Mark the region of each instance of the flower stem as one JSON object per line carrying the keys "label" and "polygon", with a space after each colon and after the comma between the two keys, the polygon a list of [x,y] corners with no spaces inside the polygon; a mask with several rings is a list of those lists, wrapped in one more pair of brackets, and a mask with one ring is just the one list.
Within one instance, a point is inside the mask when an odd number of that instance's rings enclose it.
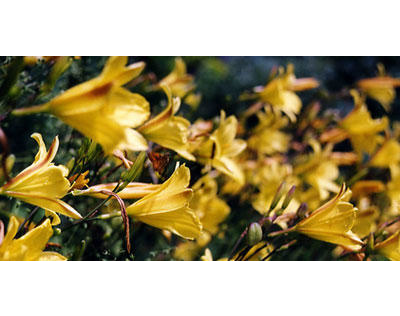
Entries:
{"label": "flower stem", "polygon": [[29,107],[24,108],[16,109],[11,112],[12,114],[18,116],[22,115],[26,115],[44,112],[47,112],[49,109],[49,105],[48,103],[44,103],[46,104],[37,105]]}

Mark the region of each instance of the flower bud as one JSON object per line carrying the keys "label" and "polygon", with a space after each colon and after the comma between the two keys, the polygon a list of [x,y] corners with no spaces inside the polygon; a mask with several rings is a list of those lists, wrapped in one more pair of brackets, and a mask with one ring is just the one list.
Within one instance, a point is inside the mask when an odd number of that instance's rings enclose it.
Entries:
{"label": "flower bud", "polygon": [[368,251],[373,252],[374,248],[374,237],[373,233],[369,233],[371,234],[368,237],[367,243],[367,247]]}
{"label": "flower bud", "polygon": [[305,203],[301,203],[301,204],[298,209],[297,212],[297,216],[301,219],[305,218],[306,216],[307,208],[307,204]]}
{"label": "flower bud", "polygon": [[263,234],[262,229],[259,223],[255,222],[254,221],[251,225],[250,223],[249,229],[247,235],[247,239],[248,245],[252,246],[256,244],[262,240],[262,236]]}
{"label": "flower bud", "polygon": [[282,210],[284,210],[286,209],[293,198],[294,193],[296,188],[297,187],[293,185],[289,190],[282,204]]}
{"label": "flower bud", "polygon": [[282,198],[284,190],[286,184],[284,180],[279,186],[273,199],[271,203],[270,210],[273,210],[277,205],[281,198]]}

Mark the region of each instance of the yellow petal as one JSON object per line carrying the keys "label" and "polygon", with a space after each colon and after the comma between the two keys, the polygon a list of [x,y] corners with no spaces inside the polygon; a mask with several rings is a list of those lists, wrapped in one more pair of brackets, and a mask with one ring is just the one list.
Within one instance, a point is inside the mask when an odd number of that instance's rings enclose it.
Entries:
{"label": "yellow petal", "polygon": [[148,101],[144,97],[140,95],[129,91],[120,87],[114,87],[108,97],[109,106],[113,108],[112,112],[108,118],[113,120],[117,122],[122,126],[130,127],[134,128],[142,124],[149,118],[150,114],[150,107]]}
{"label": "yellow petal", "polygon": [[[26,168],[4,185],[0,189],[0,193],[10,189],[10,188],[14,188],[19,186],[19,184],[29,178],[33,175],[37,173],[43,172],[49,166],[51,162],[54,158],[57,152],[59,144],[58,137],[55,138],[48,152],[46,152],[44,146],[42,138],[40,134],[35,133],[31,136],[39,143],[39,151],[35,158],[34,163],[30,166]],[[64,168],[61,173],[64,174],[65,170]]]}
{"label": "yellow petal", "polygon": [[136,215],[135,218],[151,226],[156,227],[161,229],[165,229],[170,231],[177,235],[187,239],[195,239],[200,235],[202,227],[200,222],[197,217],[192,210],[187,207],[183,207],[175,210],[162,213],[150,213],[142,215]]}
{"label": "yellow petal", "polygon": [[[118,192],[118,196],[124,199],[137,199],[142,198],[147,195],[159,189],[161,185],[157,184],[138,183],[132,182],[127,185],[123,190]],[[109,196],[98,192],[102,190],[113,191],[117,184],[118,183],[109,183],[107,184],[103,184],[92,186],[85,190],[75,190],[71,193],[74,195],[86,195],[98,198],[106,199]]]}
{"label": "yellow petal", "polygon": [[190,180],[190,172],[188,168],[183,165],[174,171],[174,174],[155,191],[147,195],[133,204],[127,207],[126,212],[135,218],[148,224],[162,229],[166,229],[183,237],[188,238],[196,238],[201,230],[201,225],[197,217],[189,207],[189,203],[193,194],[192,190],[187,188]]}
{"label": "yellow petal", "polygon": [[356,246],[360,247],[363,243],[351,230],[354,224],[356,216],[356,208],[351,203],[346,202],[348,195],[343,184],[341,190],[335,198],[329,201],[315,211],[307,218],[302,220],[295,226],[295,230],[316,239],[345,246]]}
{"label": "yellow petal", "polygon": [[389,259],[395,261],[400,261],[400,241],[399,237],[400,235],[400,231],[398,231],[384,241],[375,245],[375,250],[385,256]]}
{"label": "yellow petal", "polygon": [[3,260],[15,260],[19,261],[23,260],[26,261],[38,260],[49,239],[53,233],[52,227],[49,219],[46,219],[41,225],[31,230],[21,237],[22,238],[12,240],[4,251],[2,257]]}
{"label": "yellow petal", "polygon": [[129,65],[126,68],[125,66],[128,60],[127,56],[111,56],[107,61],[104,67],[101,75],[104,81],[113,81],[114,84],[121,86],[135,78],[142,72],[145,66],[145,63],[139,62]]}
{"label": "yellow petal", "polygon": [[6,249],[7,249],[12,241],[16,235],[20,224],[16,217],[15,216],[11,216],[7,229],[7,232],[0,246],[0,258],[1,258]]}
{"label": "yellow petal", "polygon": [[168,107],[158,115],[141,126],[138,130],[145,138],[162,146],[173,150],[186,159],[194,161],[195,157],[189,152],[189,148],[188,139],[190,122],[182,117],[173,116],[178,110],[180,106],[180,98],[172,98],[171,90],[167,87],[169,86],[161,85],[168,98]]}
{"label": "yellow petal", "polygon": [[67,261],[68,259],[60,254],[55,252],[47,251],[45,252],[41,252],[43,253],[39,256],[38,261]]}

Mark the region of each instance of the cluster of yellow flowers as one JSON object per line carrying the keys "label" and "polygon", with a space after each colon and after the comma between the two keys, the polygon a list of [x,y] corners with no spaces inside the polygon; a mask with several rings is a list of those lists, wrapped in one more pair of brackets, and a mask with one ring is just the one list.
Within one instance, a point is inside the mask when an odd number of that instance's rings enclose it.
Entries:
{"label": "cluster of yellow flowers", "polygon": [[[395,98],[395,87],[399,86],[400,80],[386,75],[380,65],[378,77],[358,81],[356,90],[348,91],[354,100],[354,109],[344,117],[319,115],[321,104],[316,101],[304,108],[298,92],[318,88],[319,82],[313,78],[295,78],[293,65],[275,70],[264,87],[256,87],[250,95],[255,102],[237,117],[221,112],[218,119],[191,122],[178,114],[182,100],[196,110],[202,97],[195,92],[195,78],[187,73],[184,61],[178,57],[172,72],[151,88],[164,91],[167,101],[166,109],[152,116],[150,104],[143,95],[132,92],[125,86],[140,76],[146,65],[141,61],[127,66],[128,57],[110,57],[99,76],[69,89],[46,103],[13,110],[11,114],[17,116],[44,112],[51,114],[100,146],[108,160],[121,160],[128,173],[137,171],[138,152],[147,152],[153,164],[155,183],[146,183],[123,179],[118,182],[88,184],[87,173],[72,174],[69,167],[52,163],[60,145],[56,136],[48,151],[40,133],[31,134],[40,147],[34,162],[12,178],[7,177],[12,170],[13,156],[6,157],[0,172],[0,195],[11,197],[45,210],[45,219],[36,225],[10,215],[7,231],[0,220],[0,260],[68,260],[57,252],[45,251],[54,227],[62,223],[59,214],[74,219],[74,223],[84,222],[95,213],[84,215],[62,199],[68,195],[79,197],[86,196],[120,203],[98,217],[101,221],[121,215],[125,222],[129,217],[161,230],[167,239],[172,233],[182,238],[173,252],[174,259],[192,260],[199,257],[206,261],[213,260],[213,254],[207,247],[215,236],[224,237],[223,223],[233,211],[227,200],[235,196],[252,207],[257,220],[245,226],[235,245],[227,241],[226,255],[219,260],[268,260],[278,253],[289,250],[303,235],[338,246],[333,250],[333,256],[366,261],[379,256],[400,261],[400,128],[390,126],[388,117],[372,118],[366,103],[366,98],[375,98],[388,112]],[[164,159],[151,152],[155,145],[174,152],[189,164],[198,164],[202,168],[200,177],[191,185],[191,170],[184,164],[178,164],[168,179],[162,178]],[[351,148],[345,152],[335,150],[336,144],[350,140]],[[373,175],[384,169],[391,173],[387,182]],[[256,125],[248,127],[249,118],[256,119]],[[35,59],[27,58],[26,63],[35,63]],[[345,167],[352,172],[341,172]]]}

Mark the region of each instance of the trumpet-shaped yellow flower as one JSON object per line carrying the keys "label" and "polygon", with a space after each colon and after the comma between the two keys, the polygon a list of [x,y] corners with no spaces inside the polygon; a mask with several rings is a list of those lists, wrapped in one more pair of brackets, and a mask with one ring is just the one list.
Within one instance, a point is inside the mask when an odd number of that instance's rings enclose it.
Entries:
{"label": "trumpet-shaped yellow flower", "polygon": [[193,186],[194,193],[193,198],[190,202],[190,208],[194,210],[202,224],[203,230],[200,236],[195,241],[182,243],[177,246],[174,252],[174,258],[182,260],[192,260],[197,256],[201,249],[205,247],[211,240],[213,235],[214,235],[218,232],[220,223],[224,221],[230,212],[230,208],[227,203],[218,197],[218,186],[216,181],[208,175],[206,175],[199,179]]}
{"label": "trumpet-shaped yellow flower", "polygon": [[[271,160],[268,164],[259,167],[255,169],[254,174],[250,176],[255,183],[259,182],[258,187],[260,192],[256,195],[252,205],[261,215],[266,215],[270,212],[271,204],[276,194],[278,189],[282,183],[282,181],[285,181],[291,185],[297,184],[297,180],[292,176],[292,170],[291,166],[277,162],[278,161]],[[288,204],[288,210],[292,211],[296,211],[300,203],[294,199]],[[284,197],[283,196],[277,206],[279,208],[283,201]]]}
{"label": "trumpet-shaped yellow flower", "polygon": [[288,150],[289,142],[291,138],[290,135],[286,134],[279,130],[287,125],[287,119],[285,116],[284,118],[278,113],[275,114],[270,111],[266,110],[266,113],[261,112],[257,113],[259,123],[253,132],[251,137],[249,138],[248,143],[249,148],[253,149],[260,153],[270,155],[276,153],[283,153]]}
{"label": "trumpet-shaped yellow flower", "polygon": [[358,237],[363,238],[369,235],[370,233],[375,231],[376,227],[376,221],[379,216],[379,211],[375,208],[371,207],[367,209],[362,211],[357,212],[357,214],[354,226],[353,225],[352,230]]}
{"label": "trumpet-shaped yellow flower", "polygon": [[239,139],[235,139],[237,131],[237,119],[232,115],[225,119],[225,112],[221,111],[220,123],[219,127],[215,130],[209,138],[206,138],[204,142],[195,150],[199,161],[202,163],[207,164],[212,166],[221,172],[227,175],[242,185],[245,183],[244,174],[238,163],[235,161],[235,157],[239,155],[246,147],[246,141]]}
{"label": "trumpet-shaped yellow flower", "polygon": [[299,164],[294,170],[295,175],[303,175],[306,182],[319,192],[320,200],[324,200],[329,197],[330,192],[339,192],[339,186],[334,182],[339,175],[339,170],[337,166],[330,158],[332,147],[327,145],[323,151],[320,145],[315,139],[311,139],[310,144],[314,152],[309,156],[304,164]]}
{"label": "trumpet-shaped yellow flower", "polygon": [[35,205],[45,209],[47,213],[54,217],[53,224],[57,224],[61,221],[55,213],[59,213],[69,217],[78,219],[82,217],[76,210],[66,203],[61,200],[68,192],[70,188],[70,183],[66,177],[68,174],[68,169],[62,165],[55,166],[52,162],[58,149],[59,143],[58,137],[55,138],[48,152],[40,134],[34,133],[32,136],[39,145],[39,150],[32,165],[26,168],[0,188],[0,194],[17,198],[27,203]]}
{"label": "trumpet-shaped yellow flower", "polygon": [[363,79],[357,82],[358,87],[364,92],[371,98],[377,101],[384,107],[386,111],[389,111],[391,105],[396,97],[396,93],[395,88],[400,86],[400,79],[390,77],[386,75],[383,65],[379,63],[378,68],[379,76],[374,78]]}
{"label": "trumpet-shaped yellow flower", "polygon": [[198,95],[191,92],[195,89],[194,78],[193,76],[187,73],[186,65],[183,59],[178,56],[175,60],[175,64],[174,68],[170,74],[169,74],[160,81],[159,85],[166,85],[170,87],[173,96],[177,96],[184,100],[188,104],[194,108],[197,107],[201,99],[202,98]]}
{"label": "trumpet-shaped yellow flower", "polygon": [[12,216],[9,223],[6,235],[0,244],[0,260],[7,261],[63,261],[68,259],[55,252],[45,252],[44,250],[48,241],[53,234],[52,226],[50,220],[46,219],[41,225],[29,231],[21,237],[17,239],[14,239],[17,233],[20,224],[16,217]]}
{"label": "trumpet-shaped yellow flower", "polygon": [[312,213],[309,217],[300,221],[293,229],[298,232],[306,235],[312,238],[339,245],[351,247],[355,249],[360,249],[363,244],[359,237],[354,234],[351,230],[355,222],[357,209],[350,203],[347,201],[350,199],[351,191],[345,189],[345,185],[343,184],[337,196],[323,205]]}
{"label": "trumpet-shaped yellow flower", "polygon": [[150,117],[149,104],[145,98],[138,94],[132,93],[121,86],[140,74],[146,64],[141,62],[130,65],[126,67],[127,57],[110,57],[107,62],[101,74],[95,78],[71,88],[47,103],[33,107],[14,110],[12,114],[19,115],[42,112],[48,112],[56,116],[64,122],[101,145],[106,153],[110,154],[114,149],[147,150],[147,142],[139,133],[132,129],[144,123]]}
{"label": "trumpet-shaped yellow flower", "polygon": [[397,140],[393,139],[389,139],[383,144],[379,150],[375,153],[371,159],[370,164],[370,166],[384,168],[389,167],[392,165],[397,165],[400,161],[400,145]]}
{"label": "trumpet-shaped yellow flower", "polygon": [[182,98],[189,92],[195,88],[194,80],[193,76],[187,74],[186,65],[182,58],[178,57],[175,60],[175,66],[171,73],[165,77],[160,81],[160,85],[166,85],[170,87],[171,93],[175,96]]}
{"label": "trumpet-shaped yellow flower", "polygon": [[391,165],[390,168],[391,181],[387,183],[387,186],[386,193],[390,200],[390,204],[389,213],[391,215],[399,215],[400,213],[400,170],[399,166],[395,165]]}
{"label": "trumpet-shaped yellow flower", "polygon": [[356,152],[360,155],[364,152],[371,154],[375,151],[377,145],[383,141],[383,137],[377,133],[386,129],[388,125],[388,118],[384,117],[380,119],[372,119],[372,118],[363,100],[355,90],[351,91],[355,103],[355,107],[341,122],[341,127],[345,129],[348,133],[352,144]]}
{"label": "trumpet-shaped yellow flower", "polygon": [[193,198],[190,203],[190,208],[194,210],[199,218],[203,226],[203,229],[212,234],[217,233],[219,224],[224,221],[230,212],[230,208],[226,202],[218,197],[218,187],[217,182],[208,175],[206,175],[198,180],[193,186],[194,194]]}
{"label": "trumpet-shaped yellow flower", "polygon": [[152,226],[162,229],[168,230],[182,237],[189,239],[197,238],[201,234],[202,226],[196,214],[189,206],[193,193],[192,189],[188,188],[190,177],[190,170],[184,165],[176,169],[172,176],[155,191],[145,196],[126,208],[127,214],[138,220]]}
{"label": "trumpet-shaped yellow flower", "polygon": [[384,241],[377,244],[374,247],[377,252],[383,255],[389,259],[393,261],[400,261],[400,231],[398,231]]}
{"label": "trumpet-shaped yellow flower", "polygon": [[190,122],[183,117],[175,116],[175,113],[179,110],[180,104],[180,97],[174,98],[172,96],[171,91],[167,85],[161,85],[168,98],[168,107],[158,115],[145,123],[138,130],[145,138],[162,146],[173,150],[186,159],[194,161],[195,157],[189,152],[189,146],[188,139]]}
{"label": "trumpet-shaped yellow flower", "polygon": [[286,114],[292,122],[296,121],[296,115],[300,113],[302,105],[301,99],[292,91],[298,91],[317,87],[319,84],[315,79],[311,78],[296,79],[294,72],[294,68],[292,64],[289,64],[285,73],[283,68],[279,68],[279,72],[278,76],[269,82],[259,93],[261,100],[272,105],[272,107]]}

